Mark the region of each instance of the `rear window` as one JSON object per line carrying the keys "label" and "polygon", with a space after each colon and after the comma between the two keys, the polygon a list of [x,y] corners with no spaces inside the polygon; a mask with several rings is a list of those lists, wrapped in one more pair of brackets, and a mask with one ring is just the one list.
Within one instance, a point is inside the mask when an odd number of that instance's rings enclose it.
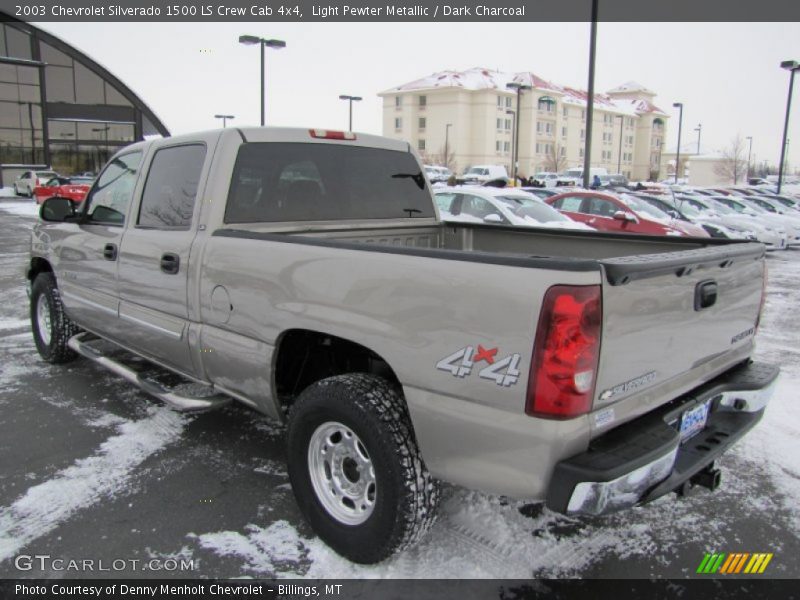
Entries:
{"label": "rear window", "polygon": [[291,143],[247,143],[240,148],[235,166],[226,209],[225,222],[230,223],[386,219],[434,216],[433,204],[418,164],[410,153],[337,144]]}

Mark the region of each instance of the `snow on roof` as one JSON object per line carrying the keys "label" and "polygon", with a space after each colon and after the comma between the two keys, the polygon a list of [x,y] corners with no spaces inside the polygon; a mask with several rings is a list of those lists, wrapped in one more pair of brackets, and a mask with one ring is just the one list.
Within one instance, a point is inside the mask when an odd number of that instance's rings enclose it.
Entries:
{"label": "snow on roof", "polygon": [[[516,82],[530,85],[533,89],[561,96],[564,103],[583,107],[587,105],[588,93],[583,90],[559,85],[544,79],[531,72],[508,73],[477,67],[462,71],[447,70],[434,73],[428,76],[381,92],[380,96],[400,92],[419,91],[442,88],[460,88],[471,91],[486,90],[495,90],[515,93],[505,87],[508,82]],[[613,98],[610,94],[628,87],[625,91],[634,91],[633,87],[636,86],[646,93],[656,95],[635,82],[628,82],[606,94],[595,93],[594,104],[596,109],[632,116],[647,113],[657,114],[667,116],[664,112],[647,99],[633,99]]]}
{"label": "snow on roof", "polygon": [[608,94],[617,94],[637,92],[642,93],[649,95],[656,96],[655,92],[651,91],[641,84],[634,81],[630,81],[608,91]]}

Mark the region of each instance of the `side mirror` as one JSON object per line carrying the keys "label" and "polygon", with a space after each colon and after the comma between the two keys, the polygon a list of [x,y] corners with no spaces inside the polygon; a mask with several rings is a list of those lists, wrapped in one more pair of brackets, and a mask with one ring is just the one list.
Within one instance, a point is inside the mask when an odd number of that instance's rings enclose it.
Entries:
{"label": "side mirror", "polygon": [[616,220],[627,222],[638,222],[635,216],[629,212],[623,211],[618,211],[614,213],[613,218]]}
{"label": "side mirror", "polygon": [[492,213],[484,217],[484,222],[489,223],[501,224],[504,222],[502,216],[496,213]]}
{"label": "side mirror", "polygon": [[40,217],[43,221],[52,222],[63,222],[76,215],[75,207],[72,201],[66,198],[60,197],[50,197],[44,201],[40,209]]}

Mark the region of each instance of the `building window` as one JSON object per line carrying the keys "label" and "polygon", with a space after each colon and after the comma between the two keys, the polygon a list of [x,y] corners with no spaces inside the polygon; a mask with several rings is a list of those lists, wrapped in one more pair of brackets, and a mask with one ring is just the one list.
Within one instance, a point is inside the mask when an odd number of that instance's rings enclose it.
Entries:
{"label": "building window", "polygon": [[426,128],[426,118],[423,117],[418,119],[418,127],[420,131],[424,131]]}
{"label": "building window", "polygon": [[535,146],[535,150],[537,154],[541,154],[542,153],[541,148],[541,144],[537,142]]}
{"label": "building window", "polygon": [[562,107],[563,117],[565,117],[565,118],[569,116],[569,111],[567,106],[565,105]]}
{"label": "building window", "polygon": [[582,129],[580,131],[580,139],[583,140],[585,139],[585,131],[586,130]]}
{"label": "building window", "polygon": [[561,134],[562,138],[566,138],[567,136],[567,128],[566,126],[562,126]]}
{"label": "building window", "polygon": [[585,110],[581,110],[581,119],[585,121]]}
{"label": "building window", "polygon": [[556,106],[556,102],[551,98],[547,96],[544,96],[538,99],[537,107],[539,111],[550,112],[554,112]]}
{"label": "building window", "polygon": [[542,132],[543,127],[543,123],[541,122],[537,122],[536,126],[536,130],[537,134],[541,134]]}
{"label": "building window", "polygon": [[584,158],[584,150],[585,149],[581,148],[579,150],[579,158]]}
{"label": "building window", "polygon": [[395,96],[395,106],[396,108],[400,108],[402,105],[402,97],[398,95],[399,96]]}
{"label": "building window", "polygon": [[502,145],[501,141],[497,140],[496,141],[496,152],[500,153]]}
{"label": "building window", "polygon": [[419,107],[422,108],[426,107],[427,103],[427,98],[425,95],[421,95],[418,97],[419,103]]}
{"label": "building window", "polygon": [[426,144],[425,139],[419,139],[418,142],[418,150],[423,151],[426,149]]}
{"label": "building window", "polygon": [[502,130],[503,121],[501,118],[497,118],[496,121],[496,129],[498,130]]}
{"label": "building window", "polygon": [[505,107],[507,108],[511,108],[512,104],[512,98],[510,97],[506,97],[505,100]]}
{"label": "building window", "polygon": [[508,141],[504,141],[503,144],[503,151],[506,153],[508,153],[510,149],[510,142]]}
{"label": "building window", "polygon": [[559,153],[561,157],[565,157],[566,155],[566,149],[563,145],[562,147],[561,145]]}
{"label": "building window", "polygon": [[501,96],[497,96],[497,107],[498,109],[502,109],[503,105],[503,97]]}
{"label": "building window", "polygon": [[402,118],[395,118],[395,127],[396,131],[400,131],[402,128]]}
{"label": "building window", "polygon": [[511,129],[511,119],[505,119],[505,129],[510,131]]}

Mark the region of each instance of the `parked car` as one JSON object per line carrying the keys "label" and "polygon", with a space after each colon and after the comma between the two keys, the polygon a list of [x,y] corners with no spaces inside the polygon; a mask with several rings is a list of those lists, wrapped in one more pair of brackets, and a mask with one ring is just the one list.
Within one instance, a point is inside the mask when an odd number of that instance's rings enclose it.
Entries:
{"label": "parked car", "polygon": [[583,230],[592,230],[593,228],[573,220],[547,204],[542,200],[526,192],[510,189],[470,186],[459,186],[435,190],[435,198],[443,221],[454,222],[491,223],[520,226]]}
{"label": "parked car", "polygon": [[780,228],[786,232],[787,238],[786,242],[787,246],[800,246],[800,218],[778,214],[772,206],[773,211],[767,210],[750,198],[729,196],[727,197],[717,197],[718,202],[726,205],[741,214],[749,215],[776,228]]}
{"label": "parked car", "polygon": [[425,165],[424,168],[426,174],[431,183],[447,182],[452,174],[451,170],[443,166]]}
{"label": "parked car", "polygon": [[91,186],[94,180],[93,178],[83,177],[65,177],[57,176],[47,181],[44,185],[35,187],[33,191],[33,195],[39,205],[46,199],[50,197],[57,196],[67,198],[76,203],[83,201]]}
{"label": "parked car", "polygon": [[55,171],[48,170],[42,171],[26,171],[16,179],[13,185],[14,191],[16,195],[32,196],[34,188],[41,186],[54,177],[59,177]]}
{"label": "parked car", "polygon": [[638,201],[634,198],[623,201],[623,195],[615,195],[603,192],[589,191],[573,191],[548,198],[545,201],[561,211],[574,220],[582,222],[602,231],[658,235],[684,236],[684,232],[670,225],[671,220],[669,216],[643,201]]}
{"label": "parked car", "polygon": [[717,217],[707,216],[698,209],[686,202],[677,201],[669,196],[656,196],[639,193],[634,193],[636,197],[647,202],[679,222],[681,221],[701,227],[712,237],[736,239],[749,239],[756,240],[755,235],[745,231],[736,230],[726,225]]}
{"label": "parked car", "polygon": [[714,217],[720,217],[723,223],[727,226],[753,232],[757,240],[765,245],[768,251],[783,250],[787,245],[787,234],[785,228],[762,222],[753,216],[741,214],[724,203],[717,200],[728,198],[723,196],[692,196],[686,195],[681,197],[694,206]]}
{"label": "parked car", "polygon": [[533,186],[537,186],[545,188],[554,188],[558,186],[559,174],[552,172],[539,172],[530,178],[531,183]]}
{"label": "parked car", "polygon": [[465,171],[461,178],[464,183],[483,183],[491,181],[509,181],[509,177],[505,167],[501,165],[477,165],[471,167]]}
{"label": "parked car", "polygon": [[530,187],[526,186],[518,189],[522,189],[521,190],[531,194],[543,200],[550,197],[563,192],[563,190],[559,190],[543,188],[539,187]]}

